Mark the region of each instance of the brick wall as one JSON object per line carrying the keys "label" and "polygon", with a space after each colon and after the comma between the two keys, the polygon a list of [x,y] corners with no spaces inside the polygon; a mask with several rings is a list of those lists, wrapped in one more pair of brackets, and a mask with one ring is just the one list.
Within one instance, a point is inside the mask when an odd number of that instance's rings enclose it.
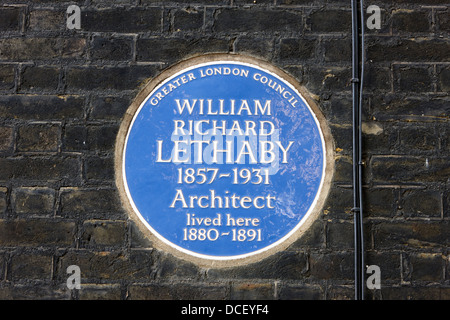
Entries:
{"label": "brick wall", "polygon": [[[353,223],[352,208],[351,29],[350,0],[225,0],[169,1],[135,0],[38,1],[2,0],[0,9],[0,299],[94,299],[353,299]],[[128,217],[121,205],[114,178],[114,149],[116,136],[123,114],[146,82],[166,68],[179,61],[199,54],[212,52],[245,54],[269,61],[292,75],[314,95],[332,130],[336,151],[336,170],[330,195],[320,217],[303,237],[286,250],[255,264],[227,269],[204,269],[154,249]],[[378,0],[365,3],[379,5],[382,15],[381,30],[366,30],[367,67],[364,112],[364,151],[366,263],[381,266],[381,290],[367,290],[366,299],[450,299],[449,234],[450,175],[449,102],[450,74],[449,2],[445,0]],[[67,30],[65,10],[71,3],[81,6],[81,30]],[[77,264],[81,270],[82,290],[68,290],[66,267]]]}

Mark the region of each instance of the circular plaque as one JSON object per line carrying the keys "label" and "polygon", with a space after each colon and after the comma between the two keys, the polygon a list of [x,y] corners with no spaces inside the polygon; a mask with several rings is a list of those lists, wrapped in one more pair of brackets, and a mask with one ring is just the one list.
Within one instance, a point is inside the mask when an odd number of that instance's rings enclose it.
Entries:
{"label": "circular plaque", "polygon": [[319,211],[328,192],[333,166],[328,128],[319,111],[304,89],[285,73],[264,62],[235,55],[210,55],[189,60],[167,70],[148,84],[130,107],[119,134],[116,158],[117,181],[124,202],[144,232],[163,249],[183,258],[211,265],[228,266],[265,257],[293,242],[307,228]]}

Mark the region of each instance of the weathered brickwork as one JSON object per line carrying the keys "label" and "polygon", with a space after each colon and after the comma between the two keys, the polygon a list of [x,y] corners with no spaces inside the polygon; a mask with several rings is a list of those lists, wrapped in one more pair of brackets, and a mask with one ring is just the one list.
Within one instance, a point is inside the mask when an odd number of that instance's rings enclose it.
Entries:
{"label": "weathered brickwork", "polygon": [[[0,5],[0,299],[354,299],[352,185],[351,13],[349,0],[198,0],[194,1],[114,0],[39,1],[3,0]],[[321,215],[304,236],[286,250],[255,264],[225,269],[200,268],[156,249],[139,231],[122,207],[115,183],[114,158],[116,136],[124,113],[144,84],[163,70],[181,60],[205,53],[233,53],[249,55],[268,61],[294,76],[315,97],[331,128],[335,146],[336,170],[330,195]],[[381,7],[381,29],[366,30],[367,59],[363,113],[366,265],[379,265],[381,271],[381,289],[366,291],[366,299],[450,299],[450,129],[449,125],[450,103],[450,2],[445,0],[364,1]],[[67,30],[65,9],[73,3],[81,7],[81,30]],[[81,290],[66,288],[67,268],[77,264],[81,270]]]}

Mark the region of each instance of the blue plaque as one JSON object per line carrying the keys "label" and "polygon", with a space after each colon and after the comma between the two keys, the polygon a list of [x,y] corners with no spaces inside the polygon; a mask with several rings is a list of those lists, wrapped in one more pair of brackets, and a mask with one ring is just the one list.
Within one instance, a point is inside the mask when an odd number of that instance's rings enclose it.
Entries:
{"label": "blue plaque", "polygon": [[317,205],[326,176],[326,144],[320,122],[305,98],[291,82],[260,64],[224,56],[219,58],[179,68],[161,80],[143,95],[127,127],[120,159],[121,176],[127,200],[135,213],[151,234],[171,248],[186,255],[208,260],[236,260],[266,252],[287,240],[300,228]]}

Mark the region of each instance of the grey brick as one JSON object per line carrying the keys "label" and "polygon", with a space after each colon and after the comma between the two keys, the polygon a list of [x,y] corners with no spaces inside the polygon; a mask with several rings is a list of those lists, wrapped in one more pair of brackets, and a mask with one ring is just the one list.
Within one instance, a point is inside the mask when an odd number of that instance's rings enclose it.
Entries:
{"label": "grey brick", "polygon": [[110,213],[120,211],[122,211],[120,202],[118,198],[118,195],[115,190],[109,189],[89,189],[69,188],[61,191],[61,210],[62,214],[91,213]]}
{"label": "grey brick", "polygon": [[123,9],[123,8],[99,10],[84,10],[81,12],[82,30],[88,31],[105,32],[122,32],[125,30],[131,32],[159,31],[161,27],[161,18],[162,12],[160,8],[156,7],[149,7],[147,8],[141,8]]}
{"label": "grey brick", "polygon": [[62,95],[58,96],[54,95],[4,95],[0,97],[0,118],[9,118],[33,120],[55,120],[81,118],[84,116],[84,98],[79,96]]}
{"label": "grey brick", "polygon": [[258,8],[252,9],[236,9],[224,9],[216,14],[216,20],[214,24],[214,30],[218,32],[229,32],[233,31],[248,32],[255,32],[263,30],[266,32],[278,32],[287,31],[300,33],[303,31],[302,16],[300,12],[276,10],[262,10]]}
{"label": "grey brick", "polygon": [[32,219],[0,220],[0,245],[3,247],[8,247],[23,246],[27,247],[46,246],[70,246],[74,242],[75,236],[75,223],[71,221],[50,218],[48,219]]}
{"label": "grey brick", "polygon": [[3,31],[20,31],[21,20],[22,16],[21,11],[22,11],[20,7],[19,8],[15,7],[4,7],[0,8],[0,30]]}
{"label": "grey brick", "polygon": [[53,156],[48,158],[36,157],[12,158],[0,159],[0,181],[15,181],[26,182],[33,184],[39,181],[46,181],[48,184],[53,183],[59,183],[63,185],[68,184],[73,184],[77,185],[81,179],[81,164],[79,160],[74,158],[64,158],[56,156]]}
{"label": "grey brick", "polygon": [[20,86],[21,90],[31,90],[36,89],[40,90],[45,89],[57,90],[59,83],[60,69],[56,67],[25,67],[22,73],[22,81]]}
{"label": "grey brick", "polygon": [[59,147],[61,131],[60,127],[56,125],[27,125],[19,128],[18,132],[17,143],[17,151],[24,151],[28,152],[33,151],[40,152],[38,151],[52,152],[50,151],[57,152]]}
{"label": "grey brick", "polygon": [[[229,41],[225,39],[211,38],[200,38],[194,38],[189,39],[179,38],[162,38],[142,39],[138,39],[137,44],[137,60],[140,61],[168,62],[174,62],[187,56],[202,53],[227,53],[229,50]],[[153,50],[153,48],[160,48],[157,50]]]}
{"label": "grey brick", "polygon": [[12,208],[14,212],[21,214],[31,214],[46,215],[53,214],[54,210],[55,198],[55,190],[48,188],[42,188],[30,187],[28,188],[18,188],[13,190],[12,195]]}

